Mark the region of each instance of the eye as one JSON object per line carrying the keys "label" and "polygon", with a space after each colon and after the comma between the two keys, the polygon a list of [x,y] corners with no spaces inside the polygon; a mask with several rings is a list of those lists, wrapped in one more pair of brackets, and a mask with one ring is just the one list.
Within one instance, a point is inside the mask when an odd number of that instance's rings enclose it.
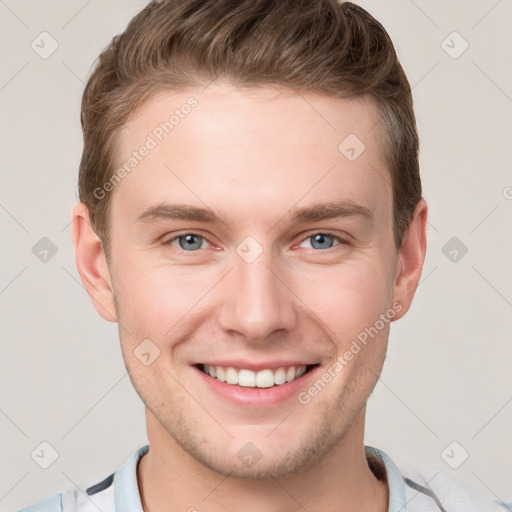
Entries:
{"label": "eye", "polygon": [[189,252],[193,252],[198,250],[202,248],[203,242],[207,242],[205,238],[195,233],[187,233],[180,235],[176,236],[165,243],[165,245],[172,245],[176,246],[175,242],[178,242],[178,247],[184,251]]}
{"label": "eye", "polygon": [[[318,249],[322,250],[329,249],[335,245],[346,244],[348,243],[340,238],[334,235],[327,233],[319,232],[311,235],[304,239],[302,243],[311,240],[310,246],[314,249]],[[334,240],[338,240],[338,244],[334,244]]]}
{"label": "eye", "polygon": [[[178,235],[165,242],[164,245],[172,245],[184,252],[196,252],[206,247],[203,245],[209,243],[206,238],[196,233],[189,232]],[[318,250],[326,250],[338,245],[347,244],[349,243],[339,237],[329,233],[323,232],[319,232],[308,236],[300,243],[304,244],[306,242],[310,241],[310,248]]]}

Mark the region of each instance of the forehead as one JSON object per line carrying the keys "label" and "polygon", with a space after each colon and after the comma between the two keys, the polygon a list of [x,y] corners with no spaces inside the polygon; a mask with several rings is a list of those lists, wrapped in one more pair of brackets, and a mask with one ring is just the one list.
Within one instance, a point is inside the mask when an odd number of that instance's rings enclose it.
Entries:
{"label": "forehead", "polygon": [[385,217],[391,206],[391,179],[384,160],[377,107],[368,99],[338,99],[312,93],[298,93],[285,88],[271,87],[238,88],[228,84],[217,85],[208,88],[161,92],[145,103],[120,134],[116,160],[119,168],[124,167],[123,179],[115,186],[113,202],[123,206],[123,213],[134,219],[147,207],[169,201],[201,206],[209,205],[226,218],[232,213],[247,219],[264,218],[267,211],[274,220],[277,209],[288,210],[295,205],[304,206],[318,202],[345,200],[362,205]]}

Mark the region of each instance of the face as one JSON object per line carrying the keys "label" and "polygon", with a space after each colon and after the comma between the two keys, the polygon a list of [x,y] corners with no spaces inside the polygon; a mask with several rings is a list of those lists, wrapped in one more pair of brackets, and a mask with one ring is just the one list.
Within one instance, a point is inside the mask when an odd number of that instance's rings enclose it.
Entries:
{"label": "face", "polygon": [[111,188],[110,220],[112,227],[110,275],[123,354],[132,383],[146,406],[149,437],[167,438],[204,465],[226,475],[258,478],[279,477],[305,468],[348,440],[363,439],[365,403],[380,373],[384,359],[390,322],[404,315],[413,296],[398,292],[397,278],[401,265],[392,232],[392,192],[379,138],[378,113],[368,100],[343,100],[273,88],[238,89],[228,84],[218,84],[207,89],[162,93],[145,104],[120,137],[118,163],[128,169]]}

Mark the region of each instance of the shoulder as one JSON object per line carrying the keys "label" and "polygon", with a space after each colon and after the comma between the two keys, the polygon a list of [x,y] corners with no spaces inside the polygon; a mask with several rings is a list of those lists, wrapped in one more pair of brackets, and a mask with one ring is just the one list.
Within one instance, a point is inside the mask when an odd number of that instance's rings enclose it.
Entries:
{"label": "shoulder", "polygon": [[83,493],[80,489],[86,487],[81,485],[74,488],[69,488],[46,498],[42,500],[31,504],[16,512],[94,512],[111,510],[115,510],[114,503],[113,481],[114,473],[100,482],[88,487]]}
{"label": "shoulder", "polygon": [[18,511],[19,512],[62,512],[62,493],[60,492],[55,494],[37,502],[33,503]]}
{"label": "shoulder", "polygon": [[409,467],[400,469],[405,485],[407,501],[409,502],[408,511],[422,510],[421,502],[429,502],[436,505],[439,511],[468,512],[512,512],[512,502],[505,502],[495,496],[483,493],[468,484],[437,468],[427,467],[418,467],[413,469]]}
{"label": "shoulder", "polygon": [[[142,512],[138,490],[136,469],[138,461],[149,449],[149,445],[145,445],[133,452],[119,469],[102,480],[91,485],[83,485],[82,481],[72,487],[50,496],[42,500],[29,505],[16,512],[86,512],[111,511],[115,510],[118,502],[122,504],[128,503],[129,510]],[[119,508],[126,509],[127,507],[122,506]]]}
{"label": "shoulder", "polygon": [[412,512],[512,512],[512,501],[506,502],[496,496],[483,493],[463,482],[441,469],[427,465],[413,465],[399,462],[398,465],[383,451],[373,447],[365,446],[366,454],[370,468],[377,478],[387,481],[389,492],[389,510],[398,510]]}

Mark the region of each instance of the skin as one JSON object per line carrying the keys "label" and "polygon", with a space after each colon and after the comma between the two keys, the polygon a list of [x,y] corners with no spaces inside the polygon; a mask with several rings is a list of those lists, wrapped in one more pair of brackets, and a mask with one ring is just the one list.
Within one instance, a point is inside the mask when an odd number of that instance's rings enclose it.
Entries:
{"label": "skin", "polygon": [[[237,405],[211,390],[192,365],[217,358],[261,362],[289,360],[317,363],[316,381],[367,327],[373,326],[380,315],[398,305],[393,321],[407,313],[419,280],[425,256],[427,204],[421,199],[399,250],[394,246],[392,226],[392,190],[382,150],[376,107],[369,99],[336,99],[274,87],[243,90],[225,82],[206,88],[161,93],[143,105],[121,134],[118,162],[125,162],[153,130],[192,95],[199,103],[112,191],[110,217],[112,228],[110,265],[81,202],[73,210],[73,237],[79,274],[100,316],[118,324],[124,360],[134,387],[145,404],[149,451],[138,465],[137,475],[144,509],[156,512],[173,509],[275,511],[387,511],[388,487],[369,470],[364,453],[364,425],[367,400],[376,383],[384,361],[390,322],[306,405],[300,404],[296,394],[276,405],[264,407]],[[222,220],[216,223],[169,219],[137,222],[142,211],[163,201],[211,208]],[[357,203],[371,210],[372,218],[359,215],[294,224],[289,219],[294,210],[329,201]],[[367,146],[357,160],[349,161],[337,147],[352,132]],[[150,365],[143,365],[133,351],[146,338],[161,351]],[[247,236],[253,237],[263,252],[250,264],[236,251]],[[250,441],[262,456],[255,464],[247,464],[236,454]],[[194,233],[192,250],[177,236]],[[300,391],[308,390],[314,382],[306,373]],[[312,236],[318,233],[331,234],[316,244]]]}

